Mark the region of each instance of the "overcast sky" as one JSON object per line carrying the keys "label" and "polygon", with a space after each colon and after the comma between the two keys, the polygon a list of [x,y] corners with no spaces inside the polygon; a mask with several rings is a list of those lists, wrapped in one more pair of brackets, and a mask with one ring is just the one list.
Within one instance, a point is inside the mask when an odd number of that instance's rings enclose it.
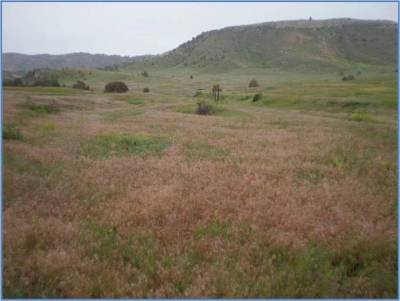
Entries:
{"label": "overcast sky", "polygon": [[345,17],[365,19],[382,19],[397,20],[397,3],[252,3],[17,3],[3,3],[3,51],[33,54],[43,53],[58,54],[74,52],[83,52],[128,55],[155,54],[170,50],[204,31],[235,25],[239,25],[270,21],[311,18],[318,19]]}

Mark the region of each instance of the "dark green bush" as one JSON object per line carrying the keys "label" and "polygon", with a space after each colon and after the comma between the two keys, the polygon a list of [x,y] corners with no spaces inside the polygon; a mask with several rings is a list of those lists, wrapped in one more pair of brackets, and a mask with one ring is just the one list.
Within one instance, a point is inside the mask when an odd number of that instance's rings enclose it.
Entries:
{"label": "dark green bush", "polygon": [[6,80],[3,82],[3,86],[22,86],[24,85],[22,80],[20,78],[16,78],[14,79],[10,79]]}
{"label": "dark green bush", "polygon": [[213,106],[205,101],[199,101],[197,104],[198,108],[197,106],[196,114],[203,115],[210,115],[214,113],[215,111]]}
{"label": "dark green bush", "polygon": [[259,101],[262,97],[262,94],[255,94],[252,101],[255,102]]}
{"label": "dark green bush", "polygon": [[76,89],[78,89],[89,90],[90,88],[85,82],[78,80],[72,87]]}
{"label": "dark green bush", "polygon": [[347,75],[349,76],[345,76],[341,79],[344,81],[354,80],[356,78],[352,75]]}
{"label": "dark green bush", "polygon": [[123,93],[128,91],[129,90],[126,84],[122,82],[118,81],[114,81],[116,82],[111,82],[106,85],[105,88],[104,92],[109,93]]}
{"label": "dark green bush", "polygon": [[249,83],[249,87],[259,87],[259,84],[257,80],[256,79],[252,79]]}
{"label": "dark green bush", "polygon": [[5,125],[3,128],[3,139],[10,140],[22,140],[23,138],[23,136],[19,129],[14,125]]}
{"label": "dark green bush", "polygon": [[143,89],[144,94],[145,93],[149,93],[150,91],[150,89],[146,87],[146,88]]}
{"label": "dark green bush", "polygon": [[149,77],[149,75],[147,71],[144,71],[140,74],[145,77]]}

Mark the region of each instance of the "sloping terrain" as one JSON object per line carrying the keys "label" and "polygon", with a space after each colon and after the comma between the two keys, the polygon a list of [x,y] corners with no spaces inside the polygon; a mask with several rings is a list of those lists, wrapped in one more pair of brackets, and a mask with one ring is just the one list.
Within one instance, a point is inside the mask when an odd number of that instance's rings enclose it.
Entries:
{"label": "sloping terrain", "polygon": [[[349,63],[380,64],[388,65],[396,63],[397,43],[397,24],[390,21],[374,21],[347,19],[333,19],[320,21],[308,20],[271,22],[250,25],[230,27],[203,33],[173,50],[157,57],[145,61],[144,67],[170,67],[175,66],[205,68],[223,70],[240,67],[276,67],[289,69],[306,68],[322,68],[344,66]],[[142,66],[142,62],[132,64]]]}

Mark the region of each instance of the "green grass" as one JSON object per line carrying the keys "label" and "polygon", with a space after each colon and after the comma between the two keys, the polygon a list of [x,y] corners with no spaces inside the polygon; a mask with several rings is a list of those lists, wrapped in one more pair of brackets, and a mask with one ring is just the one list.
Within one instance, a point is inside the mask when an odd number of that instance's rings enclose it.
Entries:
{"label": "green grass", "polygon": [[[245,112],[234,110],[231,109],[226,106],[219,104],[211,104],[213,109],[212,108],[212,113],[209,115],[212,116],[230,117],[247,118],[251,115]],[[197,114],[197,103],[190,103],[186,104],[177,106],[174,107],[176,112],[188,114]]]}
{"label": "green grass", "polygon": [[13,124],[8,124],[3,126],[3,139],[10,140],[23,140],[23,136],[19,128],[18,128]]}
{"label": "green grass", "polygon": [[30,95],[35,94],[45,95],[58,96],[66,96],[73,95],[86,94],[90,93],[90,91],[74,89],[73,88],[55,87],[5,87],[5,91],[16,91],[20,92],[29,93]]}
{"label": "green grass", "polygon": [[23,107],[35,113],[40,114],[50,114],[59,113],[60,111],[60,109],[55,102],[48,104],[39,104],[35,103],[29,99],[24,103],[22,105]]}
{"label": "green grass", "polygon": [[351,121],[362,122],[372,122],[376,121],[370,114],[364,113],[352,113],[349,118]]}
{"label": "green grass", "polygon": [[87,144],[83,148],[83,154],[91,157],[106,158],[110,156],[137,155],[160,155],[169,145],[168,140],[162,137],[155,137],[147,135],[138,135],[116,134],[109,134],[107,135],[103,135],[97,136],[89,140]]}
{"label": "green grass", "polygon": [[198,142],[189,142],[191,143],[186,143],[184,146],[185,153],[187,157],[191,160],[222,160],[229,156],[230,154],[229,150],[225,149],[221,147],[214,146],[206,143]]}
{"label": "green grass", "polygon": [[323,81],[319,80],[313,81],[307,81],[302,83],[278,84],[273,87],[265,89],[263,93],[264,97],[253,105],[263,105],[276,108],[285,109],[291,109],[316,110],[332,112],[338,112],[373,113],[378,110],[397,109],[397,92],[396,85],[392,77],[383,77],[378,81],[373,78],[368,78],[344,84],[340,81],[330,80]]}

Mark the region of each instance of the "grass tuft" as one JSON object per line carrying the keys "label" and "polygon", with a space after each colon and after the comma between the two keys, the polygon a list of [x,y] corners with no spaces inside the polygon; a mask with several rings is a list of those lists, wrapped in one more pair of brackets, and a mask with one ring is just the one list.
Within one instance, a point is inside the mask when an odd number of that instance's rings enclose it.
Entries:
{"label": "grass tuft", "polygon": [[137,155],[158,155],[170,145],[166,138],[158,137],[154,137],[146,135],[138,135],[116,134],[110,134],[106,135],[102,135],[92,138],[83,149],[84,154],[90,157],[101,157],[105,158],[110,156]]}

